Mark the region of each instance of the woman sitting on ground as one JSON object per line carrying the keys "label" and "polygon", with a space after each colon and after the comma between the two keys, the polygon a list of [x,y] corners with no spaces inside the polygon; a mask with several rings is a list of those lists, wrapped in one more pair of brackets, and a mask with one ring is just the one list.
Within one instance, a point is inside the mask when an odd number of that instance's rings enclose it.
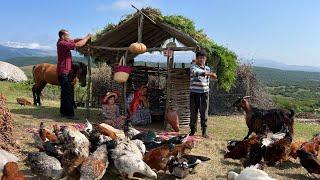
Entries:
{"label": "woman sitting on ground", "polygon": [[151,123],[152,122],[151,118],[150,109],[149,110],[150,105],[148,100],[147,91],[147,86],[143,85],[139,88],[139,89],[135,91],[133,99],[131,103],[130,104],[129,112],[131,121],[133,125],[146,125]]}
{"label": "woman sitting on ground", "polygon": [[119,112],[119,106],[115,104],[116,99],[118,98],[117,94],[112,92],[108,92],[102,101],[102,115],[103,113],[104,122],[118,129],[122,129],[122,127],[125,121],[126,116],[121,116]]}

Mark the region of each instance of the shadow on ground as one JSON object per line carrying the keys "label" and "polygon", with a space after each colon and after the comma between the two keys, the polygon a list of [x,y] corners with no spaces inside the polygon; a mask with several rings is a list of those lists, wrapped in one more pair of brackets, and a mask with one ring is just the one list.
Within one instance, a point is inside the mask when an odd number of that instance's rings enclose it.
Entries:
{"label": "shadow on ground", "polygon": [[[64,118],[60,117],[59,107],[41,106],[42,107],[26,108],[14,108],[10,109],[11,113],[16,114],[22,116],[20,117],[30,116],[37,119],[51,119],[58,122],[78,122],[78,120],[71,120]],[[90,113],[89,120],[93,122],[103,121],[102,120],[99,109],[90,109]],[[77,116],[80,120],[81,121],[86,119],[86,109],[82,108],[79,108],[75,110],[75,116]]]}

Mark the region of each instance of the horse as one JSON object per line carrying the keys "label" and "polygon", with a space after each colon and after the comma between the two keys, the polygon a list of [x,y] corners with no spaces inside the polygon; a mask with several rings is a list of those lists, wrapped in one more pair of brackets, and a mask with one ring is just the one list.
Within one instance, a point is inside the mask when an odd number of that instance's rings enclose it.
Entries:
{"label": "horse", "polygon": [[[44,63],[33,66],[32,72],[35,84],[32,88],[33,98],[35,107],[36,106],[41,106],[40,96],[41,94],[42,89],[43,90],[47,83],[54,85],[60,85],[58,78],[57,68],[56,64],[55,64]],[[72,70],[70,74],[70,77],[72,89],[72,95],[74,94],[73,92],[75,84],[76,84],[76,78],[79,79],[80,85],[85,88],[86,84],[87,66],[85,63],[79,62],[73,62],[72,65]],[[74,102],[74,106],[76,107],[75,104]]]}

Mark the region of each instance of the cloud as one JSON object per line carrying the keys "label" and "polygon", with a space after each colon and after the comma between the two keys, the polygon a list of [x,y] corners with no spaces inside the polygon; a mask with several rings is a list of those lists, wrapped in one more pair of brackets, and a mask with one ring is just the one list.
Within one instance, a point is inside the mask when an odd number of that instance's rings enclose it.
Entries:
{"label": "cloud", "polygon": [[150,6],[152,2],[152,0],[117,0],[110,4],[101,4],[97,6],[96,10],[100,12],[108,11],[113,10],[127,10],[132,8],[131,5],[132,4],[138,8],[141,8],[146,6]]}
{"label": "cloud", "polygon": [[29,43],[21,42],[8,41],[0,44],[2,44],[2,45],[15,48],[22,48],[35,49],[46,50],[50,50],[54,49],[54,47],[46,45],[40,45],[39,43],[33,42]]}

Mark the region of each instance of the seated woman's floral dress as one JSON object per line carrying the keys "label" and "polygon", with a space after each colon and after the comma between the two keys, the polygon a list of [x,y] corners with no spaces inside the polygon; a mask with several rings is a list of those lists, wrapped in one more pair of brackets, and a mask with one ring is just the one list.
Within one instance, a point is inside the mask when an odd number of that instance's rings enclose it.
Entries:
{"label": "seated woman's floral dress", "polygon": [[107,105],[102,105],[102,113],[104,118],[104,122],[114,127],[114,128],[121,129],[124,123],[125,119],[121,116],[119,111],[119,107],[118,105],[114,105],[108,108]]}

